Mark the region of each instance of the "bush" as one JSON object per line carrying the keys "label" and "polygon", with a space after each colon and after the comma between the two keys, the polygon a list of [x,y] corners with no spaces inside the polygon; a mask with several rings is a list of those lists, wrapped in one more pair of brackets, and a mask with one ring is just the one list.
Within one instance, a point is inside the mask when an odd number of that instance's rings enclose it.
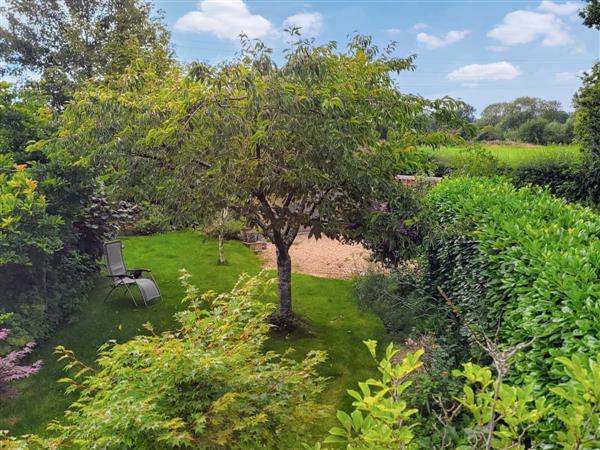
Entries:
{"label": "bush", "polygon": [[574,100],[574,104],[576,108],[576,121],[575,130],[578,141],[580,142],[585,153],[585,157],[584,166],[585,170],[582,174],[581,182],[584,186],[587,196],[589,202],[596,205],[600,205],[600,103],[598,100],[600,97],[600,62],[597,62],[592,68],[590,72],[585,74],[582,81],[582,86],[575,96]]}
{"label": "bush", "polygon": [[547,138],[545,132],[547,126],[549,122],[547,120],[540,117],[540,118],[531,119],[522,124],[518,129],[518,135],[522,141],[533,144],[543,145],[547,143]]}
{"label": "bush", "polygon": [[417,263],[410,262],[404,264],[393,270],[388,274],[381,272],[370,272],[364,276],[356,279],[354,285],[354,292],[359,304],[363,308],[371,310],[382,320],[389,336],[398,343],[403,342],[416,324],[418,320],[422,320],[432,312],[429,303],[420,296],[422,292],[419,288],[422,278]]}
{"label": "bush", "polygon": [[571,139],[569,139],[568,129],[568,125],[565,123],[553,122],[546,123],[544,130],[544,137],[545,143],[550,144],[567,144],[571,142]]}
{"label": "bush", "polygon": [[580,162],[566,161],[541,160],[534,165],[522,166],[515,169],[513,173],[513,183],[518,188],[531,184],[543,187],[547,189],[554,195],[565,199],[572,202],[586,202],[587,196],[584,187],[581,182],[583,168]]}
{"label": "bush", "polygon": [[476,139],[479,141],[494,141],[501,140],[503,137],[502,132],[492,125],[486,125],[481,128],[477,134]]}
{"label": "bush", "polygon": [[209,237],[214,238],[218,238],[221,230],[222,231],[224,239],[229,240],[240,240],[240,235],[243,229],[246,228],[246,223],[242,220],[226,220],[221,228],[214,226],[208,226],[202,227],[202,231]]}
{"label": "bush", "polygon": [[[354,399],[352,412],[337,411],[339,426],[331,428],[323,443],[347,450],[444,449],[471,450],[475,449],[520,450],[539,448],[557,448],[587,450],[597,449],[600,444],[600,415],[597,409],[600,404],[600,392],[597,381],[600,376],[600,354],[593,359],[575,355],[570,358],[560,357],[556,359],[567,381],[550,389],[564,401],[564,406],[552,403],[535,392],[534,385],[515,386],[505,382],[499,373],[473,363],[464,363],[461,370],[452,371],[453,378],[465,381],[461,392],[454,396],[454,405],[438,415],[436,428],[424,428],[417,410],[410,401],[410,392],[419,388],[412,382],[424,365],[421,360],[423,349],[401,355],[399,348],[390,343],[382,360],[376,360],[381,377],[359,383],[360,391],[349,389],[348,394]],[[539,433],[539,425],[547,419],[556,421],[557,431],[549,434]],[[375,359],[377,342],[365,341]],[[313,446],[304,445],[306,450],[325,450],[324,445],[318,443]]]}
{"label": "bush", "polygon": [[449,164],[451,166],[453,174],[468,176],[488,176],[504,174],[508,169],[504,164],[487,149],[480,145],[474,145],[465,148],[461,148],[458,154]]}
{"label": "bush", "polygon": [[516,191],[507,180],[501,178],[483,179],[456,178],[441,183],[432,190],[427,198],[433,230],[428,246],[429,272],[431,286],[440,286],[455,304],[465,320],[490,337],[497,336],[501,343],[512,346],[536,337],[529,350],[519,355],[510,377],[518,383],[533,382],[539,392],[547,393],[549,385],[562,381],[563,373],[555,358],[579,352],[594,356],[600,349],[600,309],[597,305],[600,301],[600,216],[586,208],[569,204],[536,187],[526,187]]}
{"label": "bush", "polygon": [[[29,356],[32,352],[35,346],[34,342],[28,342],[22,349],[15,350],[0,358],[0,399],[10,394],[9,387],[10,382],[28,377],[36,373],[40,370],[42,363],[41,359],[32,364],[26,365],[22,364],[22,360]],[[10,330],[5,328],[0,328],[0,341],[5,341],[10,334]]]}
{"label": "bush", "polygon": [[[62,380],[68,384],[67,392],[79,392],[79,398],[69,409],[63,422],[50,425],[55,437],[48,440],[36,437],[27,438],[29,443],[42,441],[42,448],[100,448],[171,449],[191,448],[214,449],[278,449],[299,448],[301,440],[310,436],[315,423],[324,417],[328,409],[316,403],[316,399],[323,389],[325,380],[316,374],[316,366],[325,360],[324,352],[311,352],[299,362],[285,355],[263,351],[271,329],[266,320],[276,307],[272,300],[273,284],[264,273],[255,278],[242,277],[231,292],[218,295],[212,291],[200,296],[195,288],[188,284],[189,275],[184,273],[181,279],[186,289],[187,309],[177,315],[180,325],[178,331],[155,334],[148,324],[149,334],[121,344],[110,343],[101,347],[97,370],[79,362],[73,352],[60,348],[61,358],[68,361],[67,368],[76,372],[71,379]],[[10,444],[4,446],[0,439],[0,448],[11,448]]]}
{"label": "bush", "polygon": [[122,229],[122,233],[128,235],[148,235],[162,232],[171,231],[175,228],[169,216],[161,206],[146,201],[136,205],[135,218]]}

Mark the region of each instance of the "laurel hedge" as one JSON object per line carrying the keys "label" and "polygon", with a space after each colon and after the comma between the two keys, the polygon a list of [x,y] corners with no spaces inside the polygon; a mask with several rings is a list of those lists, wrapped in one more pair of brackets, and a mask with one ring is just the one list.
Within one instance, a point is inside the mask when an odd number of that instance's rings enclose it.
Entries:
{"label": "laurel hedge", "polygon": [[464,316],[462,322],[472,323],[471,327],[508,346],[535,339],[529,348],[518,355],[511,375],[515,383],[533,382],[540,391],[546,391],[547,386],[563,381],[564,371],[556,361],[557,356],[569,356],[577,352],[592,356],[600,352],[600,216],[589,209],[557,198],[541,188],[528,186],[517,190],[505,178],[456,178],[445,180],[431,190],[426,199],[432,225],[428,246],[429,275],[433,286],[440,286]]}

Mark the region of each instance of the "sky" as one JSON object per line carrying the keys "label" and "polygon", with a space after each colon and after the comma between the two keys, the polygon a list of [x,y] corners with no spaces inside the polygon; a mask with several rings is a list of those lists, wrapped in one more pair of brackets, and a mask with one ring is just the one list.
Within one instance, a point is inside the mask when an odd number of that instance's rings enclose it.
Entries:
{"label": "sky", "polygon": [[399,75],[398,84],[402,92],[419,94],[431,98],[449,96],[462,99],[476,107],[479,113],[488,104],[510,100],[525,95],[560,101],[565,109],[572,110],[572,97],[580,84],[580,74],[600,58],[600,32],[583,27],[576,11],[584,4],[578,0],[564,2],[545,0],[316,0],[310,1],[277,0],[156,0],[155,4],[164,14],[177,56],[182,62],[201,61],[215,63],[233,58],[239,49],[238,35],[244,31],[250,38],[260,38],[278,54],[287,46],[284,28],[298,25],[305,36],[314,37],[318,44],[334,40],[344,46],[348,35],[358,32],[372,36],[376,44],[384,45],[390,41],[398,41],[397,56],[416,54],[416,71]]}

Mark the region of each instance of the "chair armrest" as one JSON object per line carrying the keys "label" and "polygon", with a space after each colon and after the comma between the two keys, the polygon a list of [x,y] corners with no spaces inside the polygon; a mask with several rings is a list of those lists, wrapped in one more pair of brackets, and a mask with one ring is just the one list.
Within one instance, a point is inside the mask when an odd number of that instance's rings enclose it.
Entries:
{"label": "chair armrest", "polygon": [[134,279],[140,278],[143,272],[147,272],[149,273],[152,271],[149,269],[142,268],[138,268],[136,269],[128,269],[127,271]]}
{"label": "chair armrest", "polygon": [[113,278],[124,278],[128,276],[129,275],[124,274],[120,275],[117,275],[107,274],[106,277]]}

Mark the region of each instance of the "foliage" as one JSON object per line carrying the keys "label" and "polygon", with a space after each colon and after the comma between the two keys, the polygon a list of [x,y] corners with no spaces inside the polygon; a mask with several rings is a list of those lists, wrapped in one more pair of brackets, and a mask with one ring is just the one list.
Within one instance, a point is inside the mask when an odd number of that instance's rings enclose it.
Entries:
{"label": "foliage", "polygon": [[489,124],[481,127],[478,132],[476,138],[479,141],[496,141],[502,139],[502,133],[494,126]]}
{"label": "foliage", "polygon": [[574,103],[576,108],[576,122],[575,129],[576,135],[584,150],[585,158],[584,164],[585,170],[582,174],[582,183],[586,192],[587,201],[596,205],[600,205],[600,105],[599,101],[600,97],[600,63],[596,63],[589,72],[584,75],[582,81],[582,86],[576,94],[574,99]]}
{"label": "foliage", "polygon": [[391,270],[389,274],[381,272],[370,272],[363,276],[356,279],[354,283],[354,293],[361,307],[372,311],[382,320],[389,336],[396,342],[402,342],[409,334],[417,323],[427,320],[433,313],[429,302],[422,298],[420,287],[422,276],[418,266],[413,260],[403,264],[396,268]]}
{"label": "foliage", "polygon": [[477,123],[479,130],[477,140],[485,141],[507,139],[515,139],[534,144],[559,143],[572,143],[572,122],[568,113],[563,110],[559,102],[529,97],[520,97],[510,102],[505,102],[488,105],[482,112],[481,116]]}
{"label": "foliage", "polygon": [[115,224],[109,222],[123,216],[106,205],[98,209],[98,184],[86,169],[73,164],[73,160],[62,148],[49,145],[48,139],[54,131],[52,116],[45,97],[32,88],[17,89],[2,83],[0,88],[0,180],[0,290],[3,294],[0,298],[0,309],[15,312],[8,325],[12,331],[8,343],[17,348],[29,341],[47,337],[52,328],[65,319],[81,302],[88,277],[97,269],[96,260],[101,251],[102,240]]}
{"label": "foliage", "polygon": [[0,154],[10,154],[17,164],[23,164],[39,156],[25,150],[30,141],[41,139],[48,137],[51,127],[52,116],[46,105],[46,100],[36,89],[25,88],[18,90],[5,82],[0,82]]}
{"label": "foliage", "polygon": [[571,202],[585,202],[587,198],[587,194],[581,183],[582,174],[585,170],[581,162],[564,160],[543,160],[535,163],[515,168],[512,173],[513,184],[517,187],[522,187],[528,184],[538,185],[544,187],[550,191],[553,195],[561,197]]}
{"label": "foliage", "polygon": [[473,145],[466,147],[460,147],[455,155],[449,164],[452,173],[464,176],[491,176],[501,174],[506,171],[506,166],[501,160],[485,147],[480,145]]}
{"label": "foliage", "polygon": [[545,134],[546,128],[549,123],[547,120],[541,117],[528,120],[519,126],[517,131],[519,138],[525,142],[535,144],[542,145],[546,143],[546,138]]}
{"label": "foliage", "polygon": [[242,277],[230,293],[218,294],[209,292],[200,297],[196,288],[188,283],[189,275],[184,272],[181,279],[185,286],[189,307],[178,315],[179,330],[158,335],[146,324],[151,336],[141,336],[123,344],[106,344],[100,349],[99,370],[83,365],[70,350],[58,347],[62,359],[68,361],[66,368],[77,372],[70,378],[62,379],[68,385],[67,392],[79,391],[79,398],[68,411],[64,422],[51,424],[51,428],[57,436],[50,441],[58,447],[155,448],[158,442],[161,448],[223,448],[240,449],[263,448],[291,448],[297,440],[310,434],[310,427],[323,416],[325,409],[316,407],[315,398],[323,389],[324,379],[316,375],[316,366],[325,360],[324,352],[311,352],[298,363],[286,355],[262,351],[270,330],[265,318],[272,312],[273,304],[264,300],[273,284],[264,274],[254,278]]}
{"label": "foliage", "polygon": [[[359,383],[360,392],[355,390],[349,390],[348,394],[355,400],[353,403],[354,409],[351,415],[341,410],[336,413],[341,426],[334,427],[329,431],[329,435],[323,442],[327,444],[343,445],[347,449],[367,450],[375,448],[381,449],[416,448],[412,444],[414,437],[412,429],[417,425],[412,420],[418,410],[409,407],[403,397],[404,393],[412,384],[409,375],[419,369],[422,365],[420,359],[423,354],[423,349],[404,355],[400,363],[396,361],[399,351],[393,344],[389,344],[382,359],[378,361],[376,353],[377,341],[364,341],[378,365],[379,379],[369,379],[364,382]],[[320,449],[322,445],[318,444],[311,448]]]}
{"label": "foliage", "polygon": [[355,210],[345,228],[340,231],[341,237],[348,241],[359,241],[366,249],[370,250],[374,260],[382,263],[387,266],[394,267],[407,259],[415,256],[421,243],[423,231],[420,227],[419,215],[421,210],[420,199],[427,186],[421,186],[408,189],[397,182],[396,186],[391,185],[384,196],[379,197],[381,203],[362,209]]}
{"label": "foliage", "polygon": [[[340,425],[331,429],[324,443],[334,444],[335,448],[354,449],[438,448],[442,450],[451,448],[460,450],[481,449],[511,449],[542,448],[587,449],[598,448],[600,433],[600,415],[597,410],[600,391],[598,380],[600,375],[598,359],[587,361],[580,353],[569,358],[561,357],[556,359],[565,369],[567,381],[550,389],[565,400],[565,405],[553,404],[537,392],[533,385],[517,386],[504,382],[499,374],[486,367],[468,362],[452,372],[454,378],[464,380],[461,394],[455,396],[453,406],[438,416],[439,426],[433,431],[423,427],[421,416],[411,406],[409,393],[420,387],[412,382],[419,376],[423,348],[399,357],[398,349],[390,344],[383,359],[378,364],[381,380],[370,379],[359,384],[361,391],[348,390],[353,399],[353,413],[338,411],[337,415]],[[542,420],[553,417],[561,422],[560,430],[550,435],[538,433]],[[375,355],[376,341],[365,342]],[[325,448],[319,443],[311,447],[305,445],[306,449],[320,450]]]}
{"label": "foliage", "polygon": [[4,61],[2,73],[20,74],[26,71],[41,75],[40,85],[50,97],[55,107],[62,107],[72,95],[75,88],[85,80],[112,73],[120,73],[135,57],[138,52],[152,52],[158,50],[168,55],[168,34],[159,17],[153,17],[153,5],[143,0],[116,0],[104,1],[94,0],[82,2],[70,0],[43,2],[32,0],[7,0],[0,9],[5,19],[0,26],[0,60]]}
{"label": "foliage", "polygon": [[586,4],[584,8],[580,10],[579,14],[584,20],[583,22],[587,27],[592,28],[600,29],[600,2],[597,0],[586,0]]}
{"label": "foliage", "polygon": [[568,144],[573,141],[574,135],[574,121],[570,118],[564,124],[559,122],[553,121],[547,123],[544,129],[543,138],[546,144]]}
{"label": "foliage", "polygon": [[[24,359],[31,354],[35,345],[33,342],[29,342],[22,348],[11,352],[4,356],[0,356],[0,399],[7,395],[8,387],[8,383],[31,376],[38,372],[43,362],[39,360],[31,364],[26,365],[20,364]],[[0,328],[0,341],[4,341],[10,334],[10,330],[5,328]]]}
{"label": "foliage", "polygon": [[145,200],[139,203],[136,203],[134,209],[133,220],[124,225],[121,230],[121,234],[132,235],[149,235],[157,233],[171,231],[176,228],[173,219],[165,209],[153,203]]}
{"label": "foliage", "polygon": [[571,358],[561,357],[556,359],[564,366],[568,381],[558,386],[551,388],[552,392],[567,402],[567,406],[563,409],[554,413],[563,424],[563,430],[556,433],[557,442],[564,448],[595,449],[600,445],[600,417],[598,410],[600,403],[600,354],[595,359],[587,358],[581,354],[573,354]]}
{"label": "foliage", "polygon": [[600,291],[598,286],[600,218],[589,209],[568,204],[537,188],[527,187],[515,191],[507,180],[497,178],[487,179],[458,178],[443,182],[432,190],[428,198],[434,229],[428,247],[431,284],[443,288],[468,323],[490,336],[497,335],[500,343],[512,346],[536,338],[530,349],[520,354],[510,375],[520,386],[532,382],[541,393],[548,393],[549,386],[562,380],[560,365],[553,358],[578,352],[594,354],[600,349],[600,345],[595,337],[599,331],[596,305]]}
{"label": "foliage", "polygon": [[37,181],[31,178],[31,171],[24,165],[14,164],[7,156],[0,156],[0,265],[5,265],[9,263],[26,265],[37,263],[38,253],[52,254],[63,246],[58,229],[62,222],[62,218],[55,215],[48,214],[45,195],[39,193]]}
{"label": "foliage", "polygon": [[[136,201],[143,195],[198,219],[198,213],[213,215],[221,203],[262,231],[277,247],[280,296],[280,316],[290,319],[292,313],[289,249],[301,227],[308,227],[313,235],[340,235],[356,211],[371,211],[379,196],[385,200],[396,186],[393,180],[397,167],[396,144],[406,147],[414,146],[429,136],[414,124],[415,114],[426,109],[450,122],[457,103],[449,99],[432,101],[402,94],[395,87],[392,74],[412,68],[413,58],[394,58],[392,46],[380,51],[368,37],[354,36],[345,52],[337,52],[335,42],[320,47],[298,38],[297,31],[291,30],[293,44],[284,54],[284,64],[279,68],[265,44],[243,38],[241,58],[219,66],[197,65],[188,77],[176,66],[165,72],[150,59],[141,59],[122,76],[90,85],[66,111],[61,143],[75,150],[90,149],[92,154],[82,154],[82,163],[96,162],[100,168],[118,168],[113,177]],[[387,137],[386,143],[379,140],[384,133]],[[209,211],[201,211],[205,202]]]}
{"label": "foliage", "polygon": [[74,226],[79,238],[79,248],[86,254],[95,259],[99,259],[102,255],[103,244],[106,240],[116,236],[121,227],[133,221],[136,210],[135,206],[130,203],[123,201],[111,205],[103,194],[98,193],[91,196],[89,207],[83,213],[80,219],[74,223]]}

